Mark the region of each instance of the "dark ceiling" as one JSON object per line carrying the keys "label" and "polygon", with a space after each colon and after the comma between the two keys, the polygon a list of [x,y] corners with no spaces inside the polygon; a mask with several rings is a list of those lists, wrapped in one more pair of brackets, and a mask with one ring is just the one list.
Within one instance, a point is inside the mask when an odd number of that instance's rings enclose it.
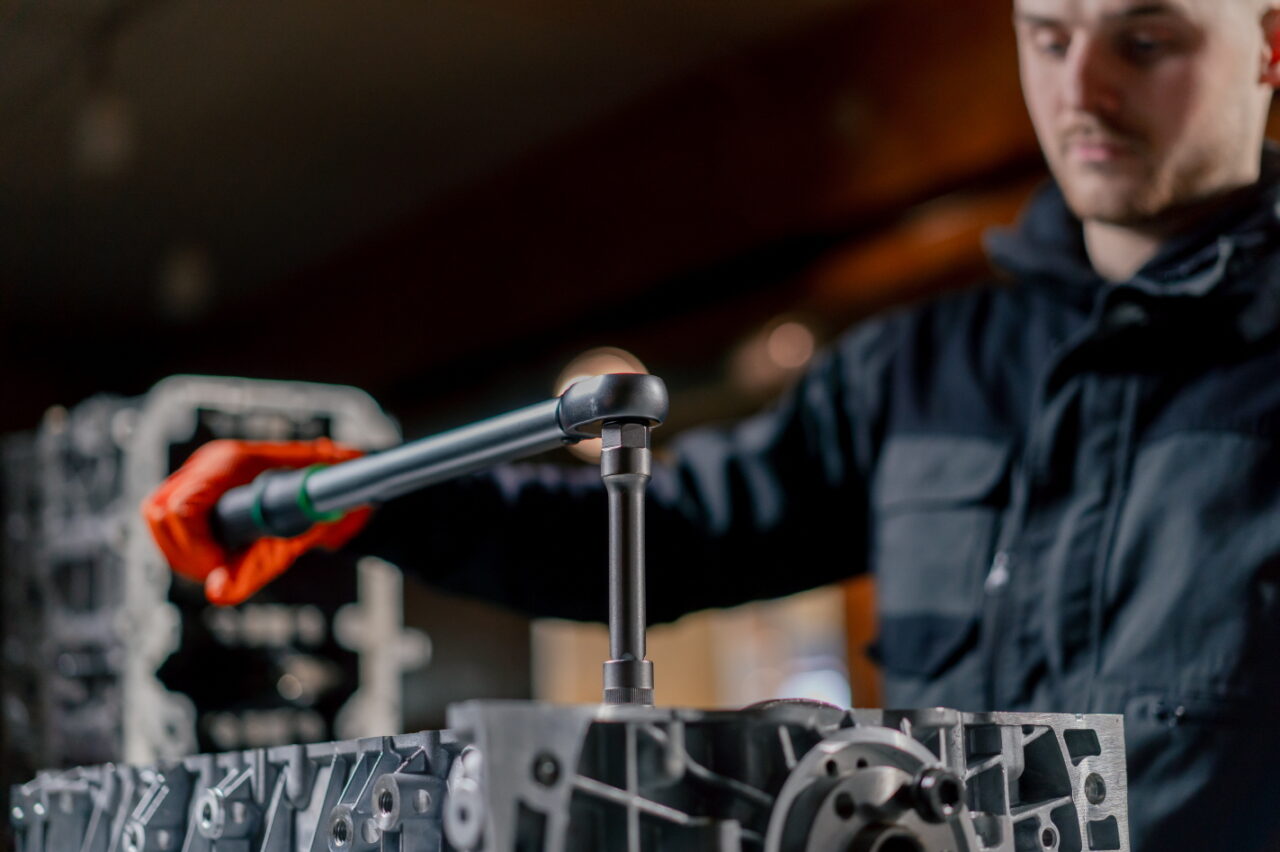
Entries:
{"label": "dark ceiling", "polygon": [[[0,211],[8,225],[0,235],[5,304],[24,319],[65,323],[136,322],[171,305],[162,293],[165,264],[174,250],[205,253],[215,285],[208,304],[229,302],[282,281],[331,252],[374,233],[687,70],[812,17],[828,3],[684,2],[677,5],[513,0],[434,0],[426,2],[127,0],[27,0],[8,10],[0,27]],[[76,150],[92,110],[102,103],[119,108],[129,147],[114,174],[96,175]]]}
{"label": "dark ceiling", "polygon": [[[45,406],[102,391],[136,393],[170,371],[200,371],[354,382],[411,419],[431,424],[441,405],[466,412],[545,392],[556,365],[584,346],[620,342],[698,392],[714,393],[725,347],[779,311],[808,310],[832,326],[875,305],[845,272],[796,286],[821,259],[888,238],[935,208],[918,206],[941,193],[963,200],[958,208],[1006,218],[1009,192],[1019,195],[1039,167],[1017,96],[1005,0],[890,2],[685,0],[679,4],[507,0],[207,2],[196,0],[25,0],[4,6],[0,27],[0,313],[1,375],[9,400],[0,429],[28,428]],[[980,267],[968,227],[963,250],[926,276],[932,286]],[[909,280],[919,245],[894,256]]]}

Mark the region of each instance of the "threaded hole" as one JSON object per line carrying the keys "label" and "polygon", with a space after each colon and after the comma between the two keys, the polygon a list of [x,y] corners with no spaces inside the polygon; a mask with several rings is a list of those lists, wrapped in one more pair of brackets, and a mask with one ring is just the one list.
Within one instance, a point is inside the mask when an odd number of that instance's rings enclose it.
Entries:
{"label": "threaded hole", "polygon": [[835,798],[834,803],[834,808],[838,816],[842,819],[847,820],[853,817],[856,809],[855,803],[853,798],[848,792],[839,792]]}
{"label": "threaded hole", "polygon": [[938,784],[937,789],[937,801],[943,806],[950,809],[954,809],[960,804],[962,795],[960,785],[955,781],[951,779],[945,779]]}

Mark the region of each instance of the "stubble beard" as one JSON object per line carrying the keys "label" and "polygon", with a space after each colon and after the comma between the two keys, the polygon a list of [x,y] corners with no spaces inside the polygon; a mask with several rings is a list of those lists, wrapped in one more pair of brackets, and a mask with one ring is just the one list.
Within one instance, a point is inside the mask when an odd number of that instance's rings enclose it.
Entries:
{"label": "stubble beard", "polygon": [[1149,154],[1140,151],[1135,162],[1125,164],[1124,168],[1098,167],[1060,162],[1054,172],[1068,206],[1081,221],[1151,232],[1165,231],[1172,228],[1217,194],[1209,189],[1214,183],[1212,176],[1215,168],[1212,158],[1197,155],[1186,157],[1180,162],[1160,165],[1152,162]]}
{"label": "stubble beard", "polygon": [[1089,127],[1093,135],[1123,143],[1133,155],[1114,163],[1095,164],[1071,162],[1069,151],[1070,133],[1061,136],[1055,163],[1050,165],[1069,207],[1081,221],[1094,221],[1107,225],[1156,233],[1176,231],[1257,176],[1243,167],[1251,160],[1255,167],[1259,161],[1260,147],[1252,146],[1248,120],[1240,115],[1223,115],[1215,133],[1170,150],[1157,148],[1138,129],[1103,125]]}

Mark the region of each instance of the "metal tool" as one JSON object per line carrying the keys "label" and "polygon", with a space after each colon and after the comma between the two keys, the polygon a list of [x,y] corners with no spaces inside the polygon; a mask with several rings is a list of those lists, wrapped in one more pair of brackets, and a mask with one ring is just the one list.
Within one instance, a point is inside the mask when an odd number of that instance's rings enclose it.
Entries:
{"label": "metal tool", "polygon": [[603,426],[602,437],[601,473],[608,493],[609,531],[609,623],[611,659],[604,664],[604,704],[653,704],[653,665],[645,659],[646,647],[644,517],[644,495],[651,469],[650,428],[642,423],[610,421]]}
{"label": "metal tool", "polygon": [[242,548],[259,538],[296,536],[317,522],[330,521],[357,507],[385,502],[415,490],[498,464],[597,436],[603,437],[601,469],[609,500],[609,561],[611,657],[604,667],[605,704],[653,704],[653,665],[645,659],[644,494],[651,471],[650,430],[664,421],[669,407],[665,384],[655,376],[639,374],[608,374],[576,382],[561,397],[334,466],[262,473],[250,484],[229,490],[215,505],[212,521],[215,536],[231,550]]}

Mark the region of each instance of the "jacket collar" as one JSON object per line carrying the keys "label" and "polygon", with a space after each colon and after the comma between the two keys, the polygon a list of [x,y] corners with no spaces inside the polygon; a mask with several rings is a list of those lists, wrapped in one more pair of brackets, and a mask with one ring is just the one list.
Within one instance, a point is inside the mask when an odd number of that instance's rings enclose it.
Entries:
{"label": "jacket collar", "polygon": [[1262,260],[1280,251],[1280,149],[1268,145],[1263,151],[1261,180],[1241,192],[1225,209],[1166,244],[1129,282],[1111,286],[1089,264],[1082,227],[1069,209],[1057,184],[1047,183],[1034,194],[1015,228],[990,230],[986,235],[987,254],[993,265],[1020,282],[1048,290],[1051,295],[1089,311],[1109,292],[1119,289],[1137,290],[1153,302],[1184,302],[1194,298],[1204,308],[1211,302],[1233,307],[1249,339],[1280,326],[1280,269],[1266,275],[1252,275]]}

